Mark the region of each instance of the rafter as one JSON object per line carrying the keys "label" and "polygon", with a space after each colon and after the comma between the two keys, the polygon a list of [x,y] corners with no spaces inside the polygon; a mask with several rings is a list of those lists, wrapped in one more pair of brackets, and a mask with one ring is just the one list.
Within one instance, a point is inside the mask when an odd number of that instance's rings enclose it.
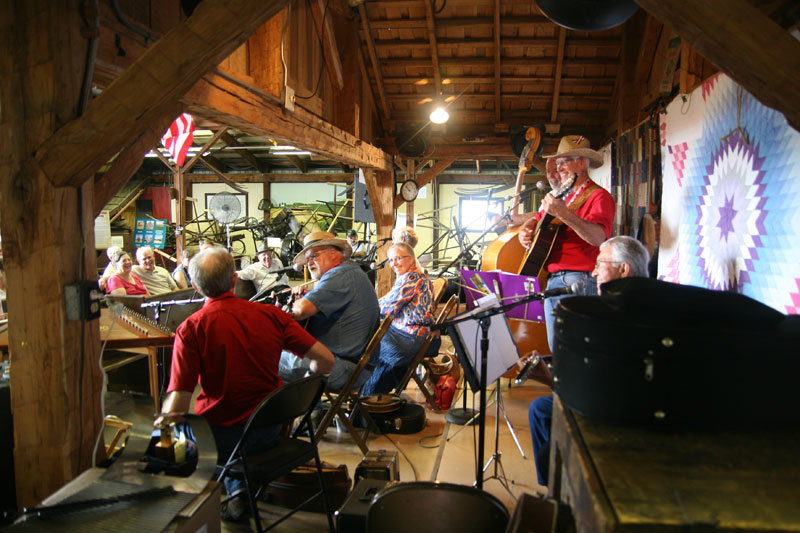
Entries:
{"label": "rafter", "polygon": [[340,91],[344,86],[343,69],[334,31],[332,27],[330,13],[327,3],[323,3],[323,0],[317,0],[311,4],[312,6],[312,13],[319,36],[324,36],[323,43],[323,52],[325,56],[325,67],[332,82]]}
{"label": "rafter", "polygon": [[502,95],[500,79],[501,77],[501,38],[500,31],[501,27],[500,20],[500,0],[494,0],[494,15],[493,36],[494,52],[493,56],[494,62],[494,93],[495,123],[501,122],[501,115],[502,111],[501,100]]}
{"label": "rafter", "polygon": [[427,31],[428,36],[429,48],[435,83],[435,87],[437,95],[442,95],[442,89],[437,41],[433,9],[431,2],[426,1],[424,3],[425,7]]}
{"label": "rafter", "polygon": [[202,76],[229,55],[251,35],[256,28],[285,5],[287,0],[207,0],[199,5],[192,16],[147,49],[139,59],[95,99],[89,105],[85,113],[58,130],[36,150],[35,158],[40,168],[55,186],[77,186],[104,164],[134,136],[141,134]]}
{"label": "rafter", "polygon": [[381,103],[381,109],[384,121],[391,120],[391,109],[387,101],[383,78],[370,26],[370,21],[363,3],[358,6],[359,13],[361,20],[362,30],[366,37],[367,41],[367,47],[371,62]]}
{"label": "rafter", "polygon": [[552,123],[556,122],[558,112],[561,81],[561,76],[563,68],[563,64],[565,48],[566,34],[566,28],[560,26],[558,37],[557,57],[554,78],[554,83],[551,114],[550,121]]}
{"label": "rafter", "polygon": [[[495,62],[492,58],[474,56],[470,57],[441,58],[439,62],[440,67],[481,67],[492,68]],[[565,67],[598,67],[615,68],[619,65],[617,59],[589,58],[570,58],[563,61]],[[383,66],[388,69],[411,68],[430,68],[430,60],[426,58],[399,58],[397,59],[387,59],[383,61]],[[548,67],[553,68],[553,58],[503,58],[503,65],[507,67]]]}
{"label": "rafter", "polygon": [[[237,150],[236,153],[260,172],[264,172],[263,164],[248,150]],[[226,144],[226,146],[232,146],[239,147],[243,146],[242,144],[226,131],[225,130],[221,137],[221,138]]]}

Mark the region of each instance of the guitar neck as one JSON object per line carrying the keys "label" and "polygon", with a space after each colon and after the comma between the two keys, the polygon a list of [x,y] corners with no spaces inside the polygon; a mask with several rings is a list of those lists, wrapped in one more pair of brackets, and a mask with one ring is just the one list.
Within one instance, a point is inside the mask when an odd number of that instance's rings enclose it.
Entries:
{"label": "guitar neck", "polygon": [[521,198],[520,197],[525,173],[527,172],[527,168],[520,166],[516,179],[514,197],[513,195],[512,215],[519,215],[519,206]]}

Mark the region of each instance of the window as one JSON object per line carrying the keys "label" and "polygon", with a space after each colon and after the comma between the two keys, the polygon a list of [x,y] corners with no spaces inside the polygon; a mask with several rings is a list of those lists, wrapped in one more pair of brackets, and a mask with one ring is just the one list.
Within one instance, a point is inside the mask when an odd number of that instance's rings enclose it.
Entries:
{"label": "window", "polygon": [[491,199],[475,197],[465,197],[459,199],[459,223],[466,231],[475,232],[483,232],[488,228],[492,217],[496,215],[502,215],[504,211],[502,199]]}

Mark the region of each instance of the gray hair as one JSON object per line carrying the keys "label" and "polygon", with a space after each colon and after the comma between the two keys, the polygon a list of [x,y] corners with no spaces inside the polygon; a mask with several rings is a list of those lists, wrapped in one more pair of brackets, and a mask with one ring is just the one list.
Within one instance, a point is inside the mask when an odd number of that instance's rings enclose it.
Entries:
{"label": "gray hair", "polygon": [[205,297],[217,297],[231,290],[235,273],[235,263],[231,254],[225,249],[221,247],[213,247],[204,250],[193,257],[189,265],[189,274],[198,291]]}
{"label": "gray hair", "polygon": [[649,253],[643,244],[633,237],[623,235],[613,237],[607,240],[600,245],[601,250],[608,246],[612,246],[612,251],[611,256],[613,261],[621,263],[627,263],[631,270],[631,276],[636,277],[648,277],[648,271]]}
{"label": "gray hair", "polygon": [[123,256],[127,256],[130,257],[130,255],[124,250],[120,248],[115,251],[114,252],[111,258],[111,262],[115,265],[121,260]]}
{"label": "gray hair", "polygon": [[407,226],[403,228],[395,228],[392,232],[392,241],[395,243],[399,242],[403,242],[409,244],[412,248],[416,246],[418,242],[418,237],[416,232],[411,226]]}
{"label": "gray hair", "polygon": [[152,254],[152,248],[148,246],[144,246],[146,247],[141,247],[136,250],[136,257],[137,261],[141,259],[145,251],[150,251]]}

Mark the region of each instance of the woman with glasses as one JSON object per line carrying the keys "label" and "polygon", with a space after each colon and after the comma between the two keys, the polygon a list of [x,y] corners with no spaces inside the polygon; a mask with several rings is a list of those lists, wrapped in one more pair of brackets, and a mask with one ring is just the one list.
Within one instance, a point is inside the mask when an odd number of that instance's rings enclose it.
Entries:
{"label": "woman with glasses", "polygon": [[[362,394],[370,395],[390,392],[400,381],[424,342],[435,319],[435,304],[433,298],[433,284],[417,265],[413,249],[408,243],[399,242],[392,245],[388,252],[388,262],[398,277],[391,290],[379,300],[381,316],[392,315],[394,319],[390,328],[385,335],[370,361],[376,367],[362,389]],[[432,349],[438,350],[439,339],[436,339],[436,346],[432,345]]]}

